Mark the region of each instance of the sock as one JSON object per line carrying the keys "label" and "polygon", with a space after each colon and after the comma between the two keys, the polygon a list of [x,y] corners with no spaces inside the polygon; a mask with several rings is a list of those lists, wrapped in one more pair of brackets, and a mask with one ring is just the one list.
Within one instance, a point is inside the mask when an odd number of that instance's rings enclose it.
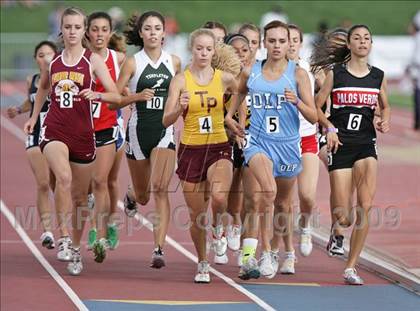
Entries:
{"label": "sock", "polygon": [[295,251],[286,252],[288,251],[285,252],[285,257],[288,258],[295,258]]}
{"label": "sock", "polygon": [[244,264],[248,262],[249,258],[254,257],[255,255],[258,243],[258,240],[253,238],[245,238],[243,241],[243,246],[242,250],[243,254],[242,263]]}

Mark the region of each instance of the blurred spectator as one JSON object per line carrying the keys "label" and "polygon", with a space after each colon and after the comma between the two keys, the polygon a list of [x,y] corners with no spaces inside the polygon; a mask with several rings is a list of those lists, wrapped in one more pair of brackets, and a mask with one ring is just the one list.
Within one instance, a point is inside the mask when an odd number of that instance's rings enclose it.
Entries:
{"label": "blurred spectator", "polygon": [[280,5],[276,5],[272,7],[271,11],[265,13],[261,18],[260,26],[262,30],[263,29],[265,25],[274,20],[278,20],[282,22],[287,24],[288,22],[288,17]]}
{"label": "blurred spectator", "polygon": [[61,17],[64,10],[65,9],[61,3],[58,3],[55,8],[48,16],[49,39],[49,40],[54,41],[52,42],[57,41],[57,39],[61,31],[60,29],[61,27]]}
{"label": "blurred spectator", "polygon": [[407,69],[409,74],[413,80],[414,92],[414,129],[418,131],[420,130],[420,9],[414,17],[411,24],[412,33],[415,41],[413,55],[410,63]]}
{"label": "blurred spectator", "polygon": [[353,25],[351,19],[348,17],[344,17],[339,24],[338,28],[343,28],[348,30]]}
{"label": "blurred spectator", "polygon": [[318,46],[322,41],[326,40],[326,35],[328,31],[328,24],[325,20],[321,20],[318,24],[318,28],[317,33],[314,34],[312,44],[314,46]]}
{"label": "blurred spectator", "polygon": [[113,30],[118,33],[122,33],[124,29],[125,25],[125,14],[123,10],[119,7],[118,7],[114,6],[116,7],[111,7],[108,11],[108,13],[110,16],[111,17],[114,29]]}
{"label": "blurred spectator", "polygon": [[165,29],[166,35],[172,36],[177,34],[179,31],[179,26],[177,21],[174,15],[174,13],[170,12],[166,15],[165,20]]}

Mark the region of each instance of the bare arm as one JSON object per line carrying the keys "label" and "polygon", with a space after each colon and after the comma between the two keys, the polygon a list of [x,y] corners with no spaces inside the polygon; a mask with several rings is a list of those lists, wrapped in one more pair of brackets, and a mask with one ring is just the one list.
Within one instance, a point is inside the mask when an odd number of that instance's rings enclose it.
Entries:
{"label": "bare arm", "polygon": [[173,62],[175,73],[175,75],[181,72],[181,61],[179,57],[175,55],[171,55]]}
{"label": "bare arm", "polygon": [[169,90],[169,94],[165,106],[162,122],[163,126],[166,128],[175,123],[178,118],[188,107],[189,99],[189,95],[185,88],[185,78],[183,73],[179,73],[172,79],[170,85]]}
{"label": "bare arm", "polygon": [[313,124],[318,121],[317,111],[315,106],[314,99],[312,94],[312,90],[308,74],[305,70],[301,68],[297,68],[296,73],[296,77],[298,92],[300,99],[296,104],[296,106],[306,120]]}
{"label": "bare arm", "polygon": [[[31,105],[30,99],[28,98],[19,106],[12,106],[7,109],[7,113],[9,118],[13,119],[15,117],[19,114],[25,113],[29,111],[30,111]],[[29,76],[26,79],[27,87],[28,91],[30,89],[32,78],[33,77]]]}
{"label": "bare arm", "polygon": [[90,89],[86,89],[82,90],[79,94],[85,98],[89,100],[93,100],[97,99],[102,100],[106,102],[119,104],[121,101],[121,97],[105,63],[99,55],[93,53],[90,58],[94,75],[99,78],[106,91],[107,92],[101,93],[95,92]]}
{"label": "bare arm", "polygon": [[379,95],[379,103],[380,109],[381,119],[377,122],[376,127],[380,132],[385,133],[389,131],[390,123],[389,125],[390,120],[390,116],[391,110],[390,106],[388,102],[387,93],[387,81],[385,77],[384,76],[382,83]]}

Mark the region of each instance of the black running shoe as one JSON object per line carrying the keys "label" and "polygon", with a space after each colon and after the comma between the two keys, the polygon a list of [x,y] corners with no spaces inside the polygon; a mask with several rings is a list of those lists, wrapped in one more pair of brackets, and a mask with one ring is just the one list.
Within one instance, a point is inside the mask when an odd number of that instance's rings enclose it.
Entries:
{"label": "black running shoe", "polygon": [[344,236],[340,235],[331,235],[330,238],[329,242],[327,246],[328,255],[331,257],[339,256],[343,256],[344,254],[344,245],[343,247]]}
{"label": "black running shoe", "polygon": [[136,201],[131,199],[128,195],[127,192],[126,194],[123,201],[124,205],[124,210],[127,216],[129,217],[133,217],[136,215],[137,211],[137,205]]}
{"label": "black running shoe", "polygon": [[164,255],[164,254],[160,246],[154,250],[152,254],[152,260],[150,266],[150,267],[154,268],[159,269],[165,266]]}

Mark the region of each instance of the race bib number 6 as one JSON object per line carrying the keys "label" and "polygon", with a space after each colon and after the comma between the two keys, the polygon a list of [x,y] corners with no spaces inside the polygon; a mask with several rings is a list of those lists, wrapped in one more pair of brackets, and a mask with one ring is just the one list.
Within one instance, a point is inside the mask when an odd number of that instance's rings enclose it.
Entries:
{"label": "race bib number 6", "polygon": [[153,98],[147,101],[146,103],[146,107],[147,109],[158,110],[163,110],[164,98],[162,97],[153,97]]}
{"label": "race bib number 6", "polygon": [[358,131],[360,127],[362,119],[362,115],[360,114],[356,114],[350,113],[348,122],[347,129],[350,130]]}
{"label": "race bib number 6", "polygon": [[207,117],[203,117],[199,118],[199,130],[201,134],[204,134],[213,133],[212,123],[212,119],[211,116],[205,116]]}
{"label": "race bib number 6", "polygon": [[68,91],[62,91],[60,95],[60,108],[73,108],[73,93]]}

